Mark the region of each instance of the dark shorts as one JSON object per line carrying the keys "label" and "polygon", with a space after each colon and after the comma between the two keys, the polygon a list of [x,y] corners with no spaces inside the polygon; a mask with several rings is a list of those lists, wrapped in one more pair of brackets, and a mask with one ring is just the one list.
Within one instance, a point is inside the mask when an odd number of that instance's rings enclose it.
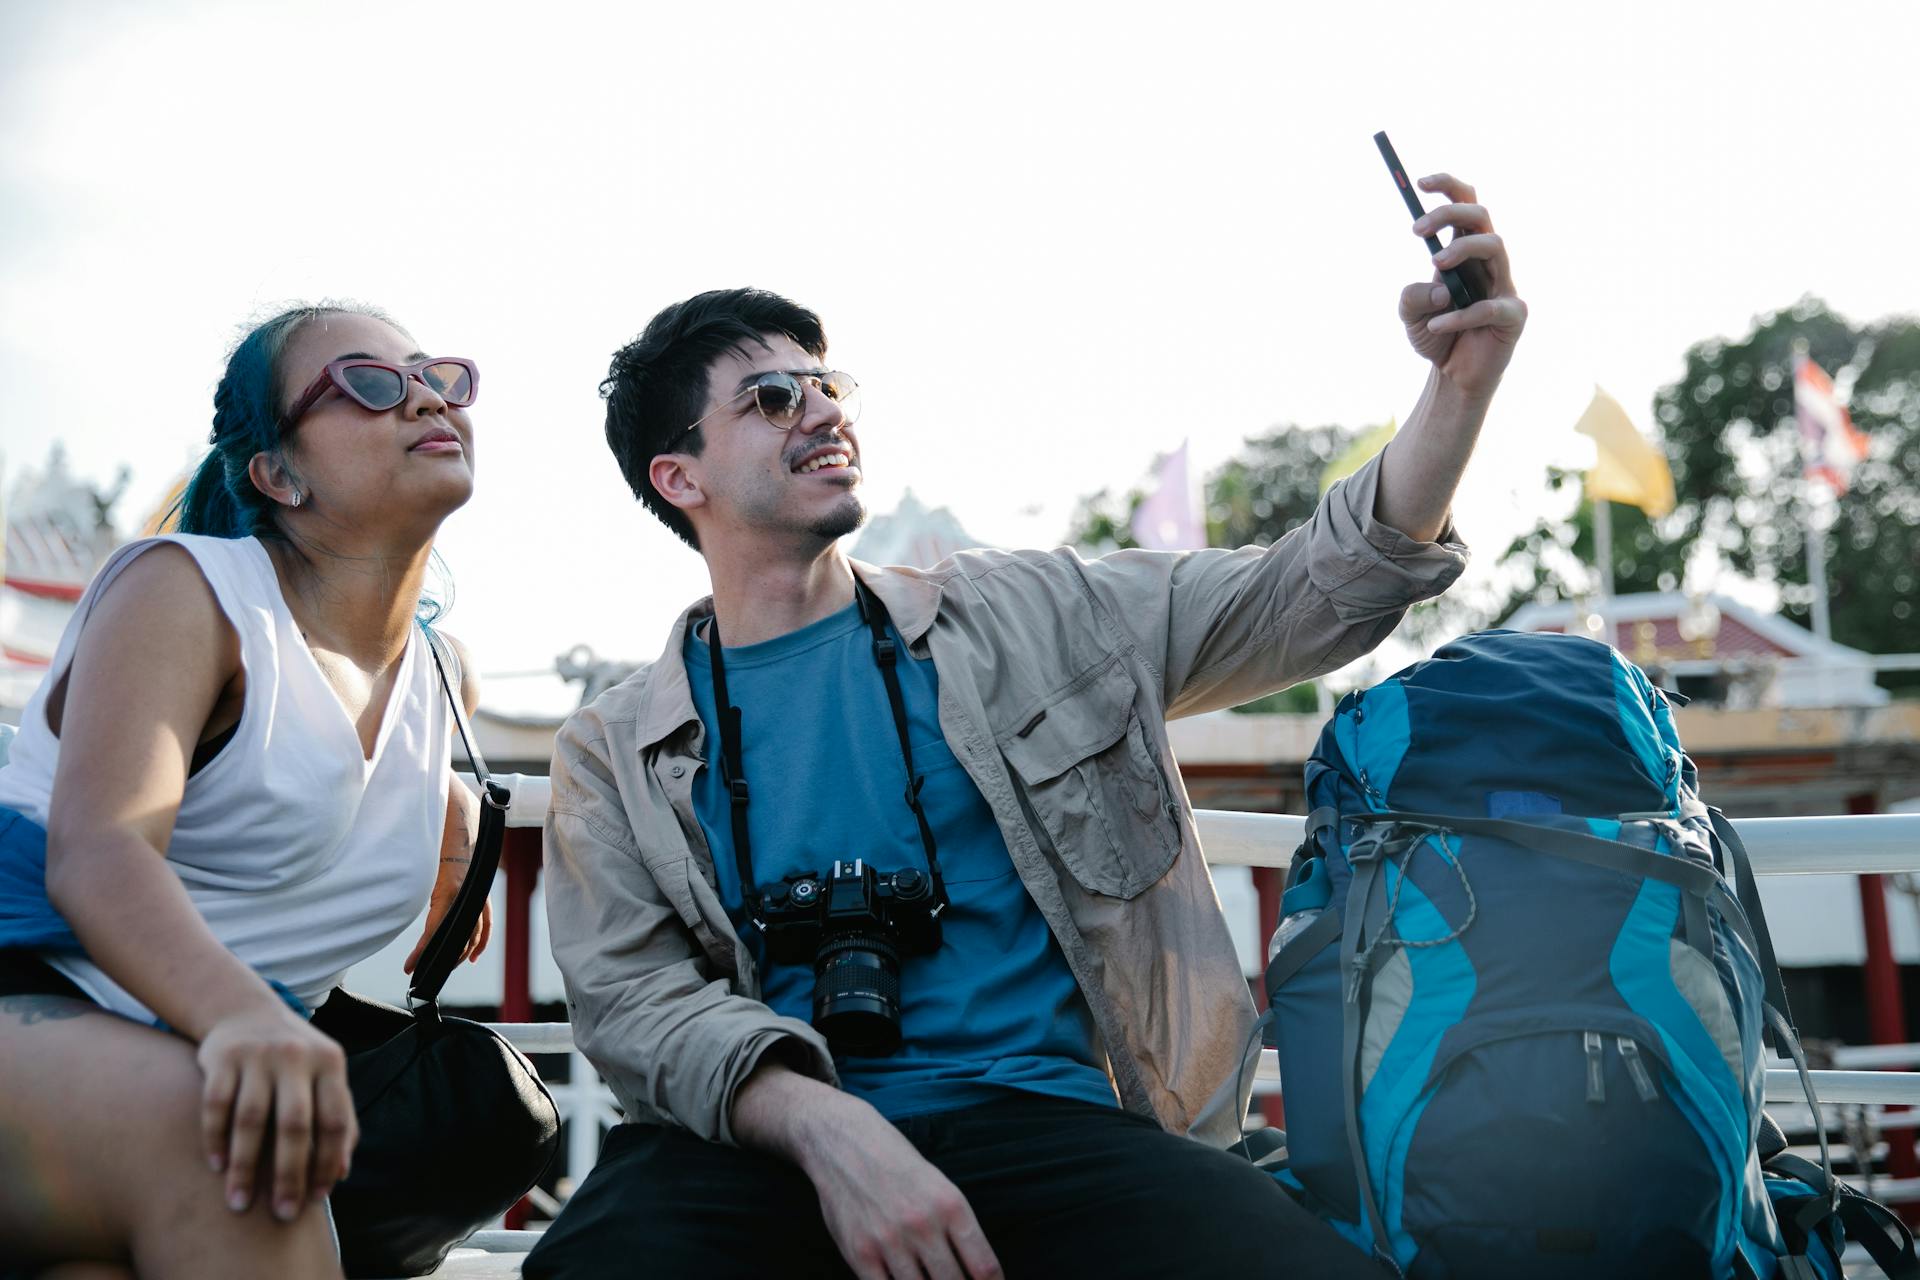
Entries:
{"label": "dark shorts", "polygon": [[[0,999],[19,996],[59,996],[88,1001],[89,997],[70,981],[32,951],[0,948]],[[18,1270],[9,1264],[0,1264],[0,1280],[28,1280],[39,1273],[38,1266]]]}
{"label": "dark shorts", "polygon": [[37,995],[63,996],[90,1001],[89,997],[67,978],[32,951],[17,949],[0,949],[0,996]]}

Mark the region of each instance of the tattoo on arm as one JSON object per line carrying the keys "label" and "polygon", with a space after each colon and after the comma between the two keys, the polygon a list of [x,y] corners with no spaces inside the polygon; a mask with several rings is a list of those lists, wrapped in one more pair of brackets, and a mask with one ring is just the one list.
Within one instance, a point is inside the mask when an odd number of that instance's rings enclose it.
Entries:
{"label": "tattoo on arm", "polygon": [[0,996],[0,1015],[13,1015],[19,1017],[23,1025],[29,1026],[44,1022],[69,1020],[95,1010],[98,1007],[86,1001],[64,996],[26,994]]}
{"label": "tattoo on arm", "polygon": [[447,838],[452,840],[457,846],[464,850],[470,849],[472,841],[472,834],[466,811],[463,806],[456,804],[450,806],[447,822]]}

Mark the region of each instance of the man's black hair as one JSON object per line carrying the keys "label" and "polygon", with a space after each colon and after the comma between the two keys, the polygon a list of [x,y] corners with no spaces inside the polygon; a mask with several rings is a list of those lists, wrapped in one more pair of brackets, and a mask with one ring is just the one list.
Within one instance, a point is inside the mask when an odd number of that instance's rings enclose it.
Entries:
{"label": "man's black hair", "polygon": [[816,360],[823,360],[828,342],[818,315],[775,293],[750,287],[705,292],[659,311],[640,335],[617,351],[599,391],[607,404],[605,431],[607,441],[634,495],[677,535],[697,550],[699,541],[686,514],[663,499],[647,476],[651,461],[672,444],[675,451],[698,456],[704,447],[703,427],[676,441],[677,436],[706,412],[711,366],[724,355],[747,355],[750,346],[766,349],[770,338],[786,336]]}

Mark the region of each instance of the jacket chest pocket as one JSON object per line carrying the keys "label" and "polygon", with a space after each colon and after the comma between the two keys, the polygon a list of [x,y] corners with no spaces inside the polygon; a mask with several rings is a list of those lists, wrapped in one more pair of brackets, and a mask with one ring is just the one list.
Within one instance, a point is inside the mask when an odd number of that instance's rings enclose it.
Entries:
{"label": "jacket chest pocket", "polygon": [[997,744],[1019,779],[1060,860],[1080,885],[1093,892],[1120,898],[1133,898],[1164,876],[1180,850],[1180,837],[1172,799],[1134,706],[1135,686],[1117,661],[1087,683],[1026,714],[1021,722],[998,737]]}

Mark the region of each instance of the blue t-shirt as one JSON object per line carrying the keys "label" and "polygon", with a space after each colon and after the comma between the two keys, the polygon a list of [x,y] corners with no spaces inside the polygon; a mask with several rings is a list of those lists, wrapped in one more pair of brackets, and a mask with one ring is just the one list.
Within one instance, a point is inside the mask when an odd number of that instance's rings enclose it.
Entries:
{"label": "blue t-shirt", "polygon": [[[900,958],[903,1047],[891,1057],[837,1057],[843,1086],[891,1119],[975,1105],[1014,1089],[1118,1105],[1101,1057],[1090,1011],[1056,942],[1016,872],[991,810],[946,743],[938,719],[938,682],[932,662],[909,656],[895,631],[913,758],[950,903],[942,915],[943,943],[934,954]],[[730,699],[740,709],[753,879],[765,885],[796,871],[827,872],[834,861],[863,858],[880,872],[927,867],[917,824],[904,799],[906,775],[883,678],[874,659],[870,632],[856,605],[799,630],[760,644],[724,649]],[[708,732],[709,760],[694,785],[694,806],[714,857],[719,893],[763,971],[763,1001],[780,1014],[811,1021],[814,977],[811,963],[768,965],[764,937],[743,915],[729,798],[722,776],[710,661],[704,628],[690,629],[685,651],[693,698]]]}

